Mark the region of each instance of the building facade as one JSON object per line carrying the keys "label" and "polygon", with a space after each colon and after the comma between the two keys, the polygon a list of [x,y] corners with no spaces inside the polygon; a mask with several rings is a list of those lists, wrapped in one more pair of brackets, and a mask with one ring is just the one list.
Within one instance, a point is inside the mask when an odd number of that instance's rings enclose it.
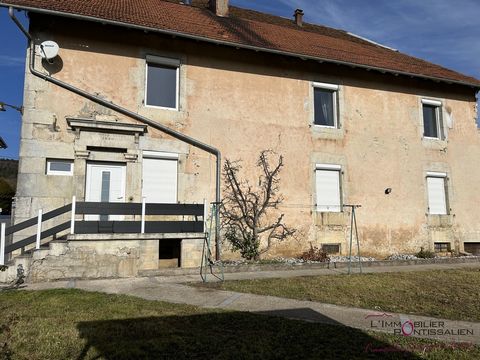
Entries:
{"label": "building facade", "polygon": [[[278,210],[285,214],[285,222],[298,230],[296,237],[275,245],[266,256],[296,256],[311,246],[329,245],[329,251],[347,254],[350,228],[350,214],[344,204],[362,205],[356,212],[362,253],[381,258],[394,253],[416,253],[421,247],[434,251],[473,251],[480,242],[480,228],[476,212],[480,199],[476,189],[480,179],[480,134],[476,124],[477,111],[475,94],[480,86],[479,80],[438,79],[373,70],[367,68],[230,46],[188,38],[65,16],[31,11],[30,31],[37,45],[51,39],[60,45],[59,56],[50,63],[42,59],[38,48],[37,70],[104,98],[159,123],[220,149],[224,158],[243,161],[244,176],[255,182],[255,165],[260,151],[270,149],[283,156],[285,165],[281,173],[280,190],[285,200]],[[143,196],[155,203],[201,203],[215,201],[215,157],[139,122],[114,112],[32,75],[27,67],[15,217],[16,223],[34,216],[39,208],[53,209],[70,203],[73,195],[84,201],[141,202]],[[366,42],[361,45],[369,50],[395,52]],[[236,257],[224,243],[223,258]],[[166,3],[183,9],[188,5]],[[310,31],[299,27],[298,32]]]}

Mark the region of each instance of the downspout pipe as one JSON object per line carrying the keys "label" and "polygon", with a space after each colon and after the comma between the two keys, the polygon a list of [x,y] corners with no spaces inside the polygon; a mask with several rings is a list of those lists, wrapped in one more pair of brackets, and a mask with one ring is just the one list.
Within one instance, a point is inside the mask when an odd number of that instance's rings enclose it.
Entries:
{"label": "downspout pipe", "polygon": [[28,45],[30,53],[29,65],[29,69],[32,74],[42,79],[85,98],[89,100],[112,110],[141,122],[161,131],[179,140],[213,155],[216,157],[216,197],[215,201],[217,205],[215,215],[215,256],[216,260],[220,260],[220,241],[219,206],[221,199],[220,185],[221,169],[221,153],[217,148],[199,141],[193,138],[169,128],[152,120],[133,112],[110,101],[101,98],[60,80],[54,78],[35,69],[35,44],[31,35],[15,16],[13,7],[9,7],[9,16],[28,40]]}

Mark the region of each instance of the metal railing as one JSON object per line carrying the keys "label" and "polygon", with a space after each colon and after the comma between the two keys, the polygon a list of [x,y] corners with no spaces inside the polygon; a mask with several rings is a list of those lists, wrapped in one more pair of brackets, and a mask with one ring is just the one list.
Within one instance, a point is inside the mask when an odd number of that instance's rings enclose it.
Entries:
{"label": "metal railing", "polygon": [[[51,237],[68,230],[71,235],[80,234],[149,233],[202,233],[206,232],[204,222],[206,205],[202,204],[167,204],[149,203],[143,198],[141,203],[115,203],[93,202],[77,202],[74,195],[72,203],[43,214],[43,209],[38,209],[38,216],[9,227],[4,223],[0,223],[0,265],[4,265],[6,255],[35,243],[35,250],[48,243],[42,244],[42,240]],[[36,233],[12,244],[6,245],[6,237],[31,227],[36,225]],[[46,230],[42,229],[44,222],[58,217],[69,212],[72,214],[69,221],[63,222]],[[101,215],[105,216],[126,215],[135,216],[140,215],[140,220],[102,220]],[[99,219],[80,220],[76,218],[80,215],[87,217],[98,214]],[[166,220],[148,220],[153,216],[168,216]],[[183,220],[171,220],[175,216],[181,216]]]}

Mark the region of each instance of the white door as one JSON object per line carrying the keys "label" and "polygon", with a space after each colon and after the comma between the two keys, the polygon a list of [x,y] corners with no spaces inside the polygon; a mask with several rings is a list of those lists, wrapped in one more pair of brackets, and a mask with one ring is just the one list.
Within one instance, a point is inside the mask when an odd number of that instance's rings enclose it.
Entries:
{"label": "white door", "polygon": [[[90,202],[125,202],[126,166],[121,164],[99,163],[87,163],[86,190],[85,197],[85,201]],[[86,220],[99,220],[104,221],[111,220],[123,220],[123,215],[85,215]]]}
{"label": "white door", "polygon": [[143,159],[143,171],[142,194],[146,199],[146,203],[177,203],[177,178],[178,160],[175,154],[165,155],[162,156],[159,152],[156,158],[154,152],[144,152]]}

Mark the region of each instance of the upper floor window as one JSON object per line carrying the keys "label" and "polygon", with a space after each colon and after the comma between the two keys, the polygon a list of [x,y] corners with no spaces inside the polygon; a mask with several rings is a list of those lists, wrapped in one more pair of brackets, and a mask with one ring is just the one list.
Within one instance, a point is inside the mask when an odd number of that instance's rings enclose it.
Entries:
{"label": "upper floor window", "polygon": [[177,59],[166,58],[148,55],[146,59],[146,76],[145,99],[145,105],[162,108],[178,110],[179,76],[180,61]]}
{"label": "upper floor window", "polygon": [[431,138],[435,138],[442,139],[442,125],[441,116],[442,104],[440,101],[423,99],[422,101],[423,115],[424,137]]}
{"label": "upper floor window", "polygon": [[313,83],[314,105],[314,125],[329,127],[338,128],[337,99],[338,85],[329,84],[321,83]]}
{"label": "upper floor window", "polygon": [[315,173],[316,175],[316,210],[322,212],[342,212],[341,184],[341,165],[321,164],[317,164]]}

